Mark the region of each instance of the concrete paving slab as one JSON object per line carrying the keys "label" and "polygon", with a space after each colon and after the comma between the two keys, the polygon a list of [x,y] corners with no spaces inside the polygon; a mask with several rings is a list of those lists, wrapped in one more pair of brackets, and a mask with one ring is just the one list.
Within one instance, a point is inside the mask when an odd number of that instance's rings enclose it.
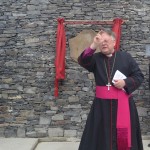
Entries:
{"label": "concrete paving slab", "polygon": [[150,140],[143,140],[143,142],[144,150],[150,150],[150,147],[148,147],[150,144]]}
{"label": "concrete paving slab", "polygon": [[38,143],[38,139],[30,138],[0,138],[0,150],[33,150]]}
{"label": "concrete paving slab", "polygon": [[43,142],[39,143],[35,149],[36,150],[78,150],[79,142]]}

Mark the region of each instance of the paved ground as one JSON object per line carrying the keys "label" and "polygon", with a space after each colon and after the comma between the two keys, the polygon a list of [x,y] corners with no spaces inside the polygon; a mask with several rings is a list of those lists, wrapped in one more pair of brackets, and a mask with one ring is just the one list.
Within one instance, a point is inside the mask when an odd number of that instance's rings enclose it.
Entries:
{"label": "paved ground", "polygon": [[36,149],[34,150],[78,150],[79,142],[42,142],[38,144]]}
{"label": "paved ground", "polygon": [[[78,150],[78,148],[79,142],[47,142],[49,141],[43,142],[39,142],[39,140],[38,139],[30,138],[0,138],[0,150]],[[150,150],[150,147],[148,147],[148,144],[150,144],[150,140],[146,139],[147,140],[143,140],[144,148],[144,150]]]}
{"label": "paved ground", "polygon": [[[40,142],[35,150],[78,150],[79,142],[42,142],[41,144]],[[143,142],[143,143],[145,147],[144,146],[144,150],[150,150],[150,147],[146,146],[149,144],[150,144],[150,140],[148,141],[149,140]]]}
{"label": "paved ground", "polygon": [[0,138],[0,150],[34,150],[35,147],[38,143],[38,139],[22,138]]}

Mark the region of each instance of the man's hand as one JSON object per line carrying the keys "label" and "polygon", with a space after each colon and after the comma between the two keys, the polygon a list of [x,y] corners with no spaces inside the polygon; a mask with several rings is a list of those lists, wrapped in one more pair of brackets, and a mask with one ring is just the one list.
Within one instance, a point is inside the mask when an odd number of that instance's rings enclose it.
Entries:
{"label": "man's hand", "polygon": [[124,88],[125,84],[125,81],[121,79],[119,80],[113,80],[115,81],[114,86],[119,89],[120,89]]}
{"label": "man's hand", "polygon": [[105,31],[100,30],[102,31],[99,31],[95,37],[94,36],[93,42],[90,47],[91,49],[95,49],[103,42],[102,35],[101,34]]}

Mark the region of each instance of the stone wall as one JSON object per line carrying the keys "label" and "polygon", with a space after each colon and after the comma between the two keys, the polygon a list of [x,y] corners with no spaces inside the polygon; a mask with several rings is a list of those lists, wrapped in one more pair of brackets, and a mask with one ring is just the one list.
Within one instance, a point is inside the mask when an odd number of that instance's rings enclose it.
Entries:
{"label": "stone wall", "polygon": [[[100,26],[96,25],[67,25],[66,28],[67,45],[66,64],[66,79],[60,83],[59,90],[59,98],[55,99],[53,95],[54,91],[54,80],[55,74],[54,61],[55,53],[57,21],[55,20],[59,17],[64,17],[65,19],[78,20],[111,20],[117,17],[120,17],[128,21],[122,25],[121,50],[130,52],[138,63],[145,77],[144,81],[140,88],[134,92],[134,97],[138,110],[142,133],[144,135],[150,135],[150,93],[148,85],[148,66],[149,60],[145,55],[145,48],[146,44],[150,44],[150,0],[138,0],[134,1],[130,0],[111,0],[113,1],[105,0],[71,0],[6,0],[0,0],[0,74],[1,78],[0,83],[0,137],[75,137],[80,138],[82,133],[93,98],[94,94],[94,84],[93,75],[81,67],[70,58],[70,52],[68,44],[68,39],[75,36],[84,29],[89,29],[98,30]],[[111,28],[111,25],[102,25],[106,28]]]}

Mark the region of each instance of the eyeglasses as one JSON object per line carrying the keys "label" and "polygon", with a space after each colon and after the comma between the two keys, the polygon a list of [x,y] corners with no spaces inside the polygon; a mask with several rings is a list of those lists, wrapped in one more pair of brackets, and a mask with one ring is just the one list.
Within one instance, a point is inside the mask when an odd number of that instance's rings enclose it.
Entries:
{"label": "eyeglasses", "polygon": [[103,39],[102,44],[106,44],[110,42],[110,40],[104,40]]}

